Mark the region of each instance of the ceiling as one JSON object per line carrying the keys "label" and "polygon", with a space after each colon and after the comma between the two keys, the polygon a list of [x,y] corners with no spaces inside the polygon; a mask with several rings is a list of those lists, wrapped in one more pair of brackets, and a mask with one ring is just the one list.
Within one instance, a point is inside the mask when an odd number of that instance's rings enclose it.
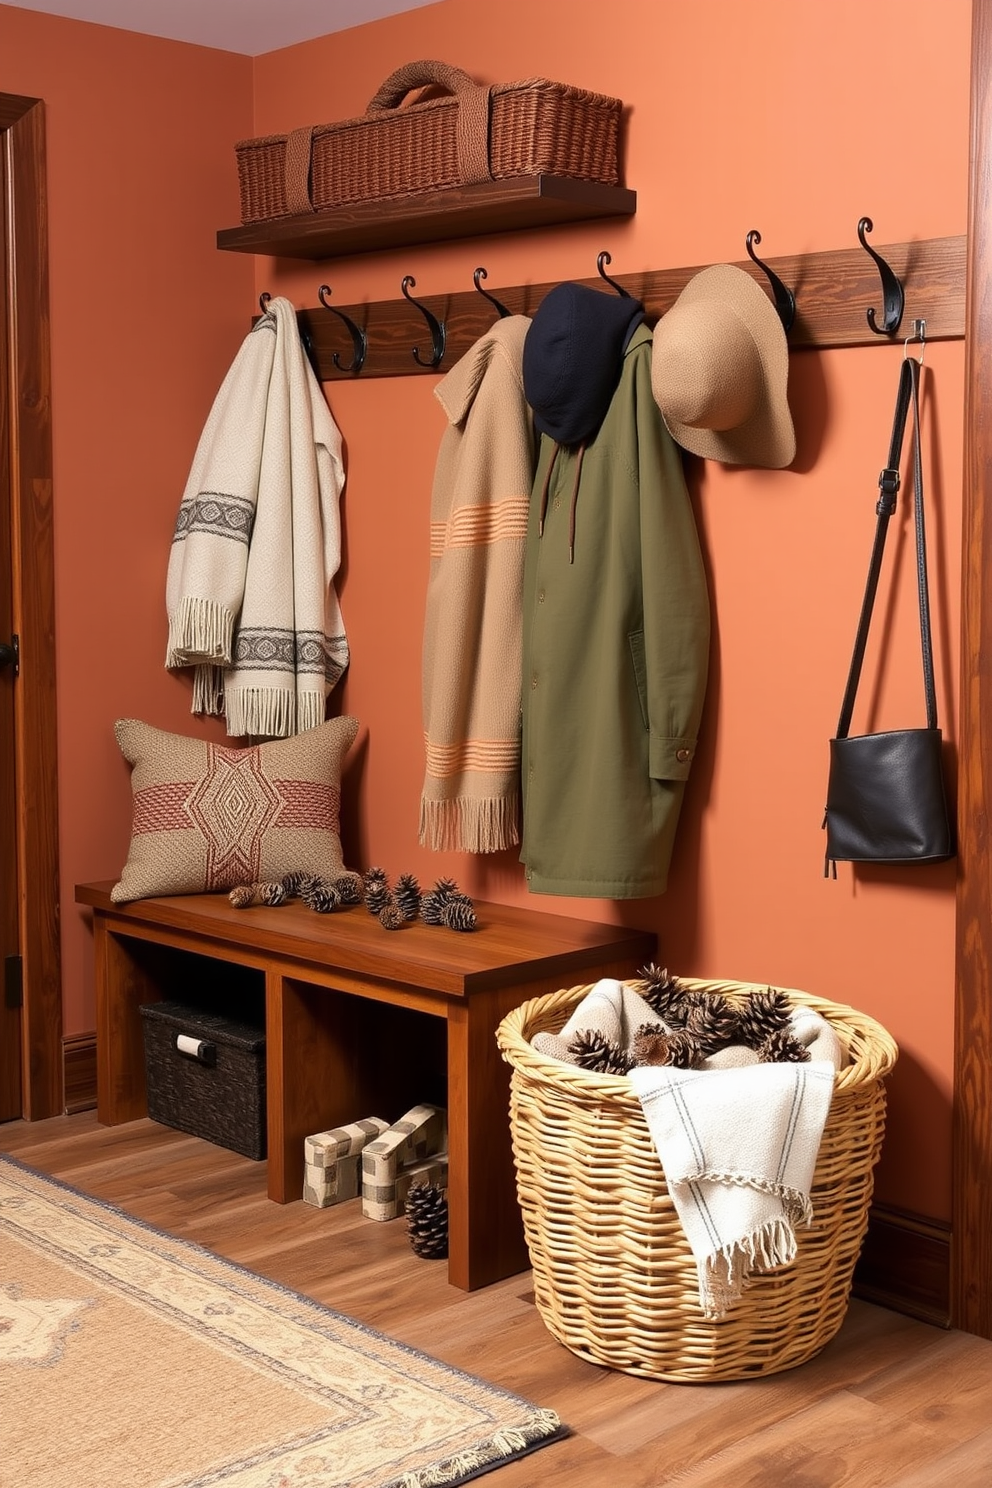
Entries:
{"label": "ceiling", "polygon": [[429,4],[434,0],[12,0],[16,7],[254,56],[303,41]]}

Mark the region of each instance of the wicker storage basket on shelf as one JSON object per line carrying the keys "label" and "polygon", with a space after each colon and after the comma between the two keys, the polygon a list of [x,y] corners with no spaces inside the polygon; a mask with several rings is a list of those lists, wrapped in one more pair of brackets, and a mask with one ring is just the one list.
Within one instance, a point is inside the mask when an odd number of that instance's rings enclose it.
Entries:
{"label": "wicker storage basket on shelf", "polygon": [[[534,1051],[529,1041],[538,1031],[558,1031],[591,988],[581,985],[529,1001],[503,1019],[496,1034],[501,1052],[511,1067],[511,1128],[518,1189],[539,1312],[555,1339],[586,1360],[636,1375],[676,1382],[736,1380],[783,1371],[808,1361],[837,1333],[846,1313],[855,1262],[865,1233],[876,1163],[884,1132],[884,1079],[898,1058],[896,1044],[881,1025],[851,1008],[786,988],[792,1003],[811,1007],[831,1023],[852,1061],[839,1073],[816,1164],[812,1192],[813,1226],[797,1230],[798,1256],[792,1265],[754,1276],[742,1296],[720,1320],[707,1319],[700,1308],[696,1265],[667,1188],[661,1164],[630,1080],[566,1067]],[[764,988],[756,985],[677,978],[686,989],[719,992],[737,1002]]]}
{"label": "wicker storage basket on shelf", "polygon": [[[458,68],[430,60],[407,64],[386,78],[362,116],[236,143],[243,224],[513,176],[548,174],[614,185],[619,181],[618,138],[622,101],[541,78],[483,87]],[[400,106],[409,92],[429,84],[448,89],[448,95]]]}

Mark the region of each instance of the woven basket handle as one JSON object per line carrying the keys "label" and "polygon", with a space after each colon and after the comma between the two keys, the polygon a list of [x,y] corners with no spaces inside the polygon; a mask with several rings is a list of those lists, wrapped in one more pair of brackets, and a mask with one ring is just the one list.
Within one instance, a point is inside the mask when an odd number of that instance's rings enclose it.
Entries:
{"label": "woven basket handle", "polygon": [[409,91],[431,84],[439,85],[458,99],[456,142],[461,182],[468,184],[492,179],[489,160],[490,88],[478,85],[463,70],[436,60],[421,60],[403,65],[392,73],[381,85],[367,107],[366,115],[385,112],[399,106]]}
{"label": "woven basket handle", "polygon": [[310,177],[313,125],[295,129],[287,137],[284,165],[284,186],[287,211],[292,215],[300,215],[314,212],[310,191]]}

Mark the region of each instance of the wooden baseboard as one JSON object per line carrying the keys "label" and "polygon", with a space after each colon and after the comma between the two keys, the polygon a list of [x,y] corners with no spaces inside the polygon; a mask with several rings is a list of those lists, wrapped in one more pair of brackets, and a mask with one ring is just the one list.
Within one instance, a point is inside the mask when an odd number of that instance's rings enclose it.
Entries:
{"label": "wooden baseboard", "polygon": [[[872,1205],[867,1235],[855,1270],[853,1288],[854,1295],[940,1327],[950,1327],[950,1224],[885,1206]],[[63,1040],[65,1110],[68,1115],[96,1107],[96,1035],[92,1032]]]}
{"label": "wooden baseboard", "polygon": [[63,1038],[64,1108],[66,1114],[73,1114],[97,1107],[97,1078],[96,1037],[95,1033]]}
{"label": "wooden baseboard", "polygon": [[868,1231],[854,1274],[853,1295],[946,1329],[951,1325],[950,1287],[950,1224],[881,1205],[873,1205],[870,1212]]}

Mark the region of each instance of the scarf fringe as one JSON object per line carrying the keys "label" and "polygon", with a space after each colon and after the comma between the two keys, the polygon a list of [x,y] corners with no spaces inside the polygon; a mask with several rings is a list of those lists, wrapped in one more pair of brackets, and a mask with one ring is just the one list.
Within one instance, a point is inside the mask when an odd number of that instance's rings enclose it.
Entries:
{"label": "scarf fringe", "polygon": [[419,843],[435,851],[455,850],[476,853],[494,853],[519,844],[519,795],[515,792],[507,796],[479,799],[463,796],[450,800],[436,800],[422,795],[420,810]]}
{"label": "scarf fringe", "polygon": [[307,690],[296,692],[296,732],[300,733],[318,726],[325,721],[326,707],[326,696],[323,690]]}
{"label": "scarf fringe", "polygon": [[193,668],[193,689],[191,711],[194,715],[224,716],[224,669],[219,666],[203,664]]}
{"label": "scarf fringe", "polygon": [[776,1217],[768,1220],[748,1235],[702,1258],[697,1265],[701,1306],[705,1317],[712,1319],[721,1319],[749,1284],[753,1270],[768,1271],[793,1263],[796,1257],[797,1247],[794,1231],[786,1218]]}
{"label": "scarf fringe", "polygon": [[232,660],[232,648],[234,625],[234,614],[228,606],[212,600],[184,595],[174,614],[170,617],[166,667],[172,668],[211,663],[230,664]]}
{"label": "scarf fringe", "polygon": [[279,738],[288,737],[317,726],[325,720],[325,697],[323,691],[296,692],[274,688],[235,687],[227,686],[224,691],[224,712],[226,716],[228,734],[235,738]]}

